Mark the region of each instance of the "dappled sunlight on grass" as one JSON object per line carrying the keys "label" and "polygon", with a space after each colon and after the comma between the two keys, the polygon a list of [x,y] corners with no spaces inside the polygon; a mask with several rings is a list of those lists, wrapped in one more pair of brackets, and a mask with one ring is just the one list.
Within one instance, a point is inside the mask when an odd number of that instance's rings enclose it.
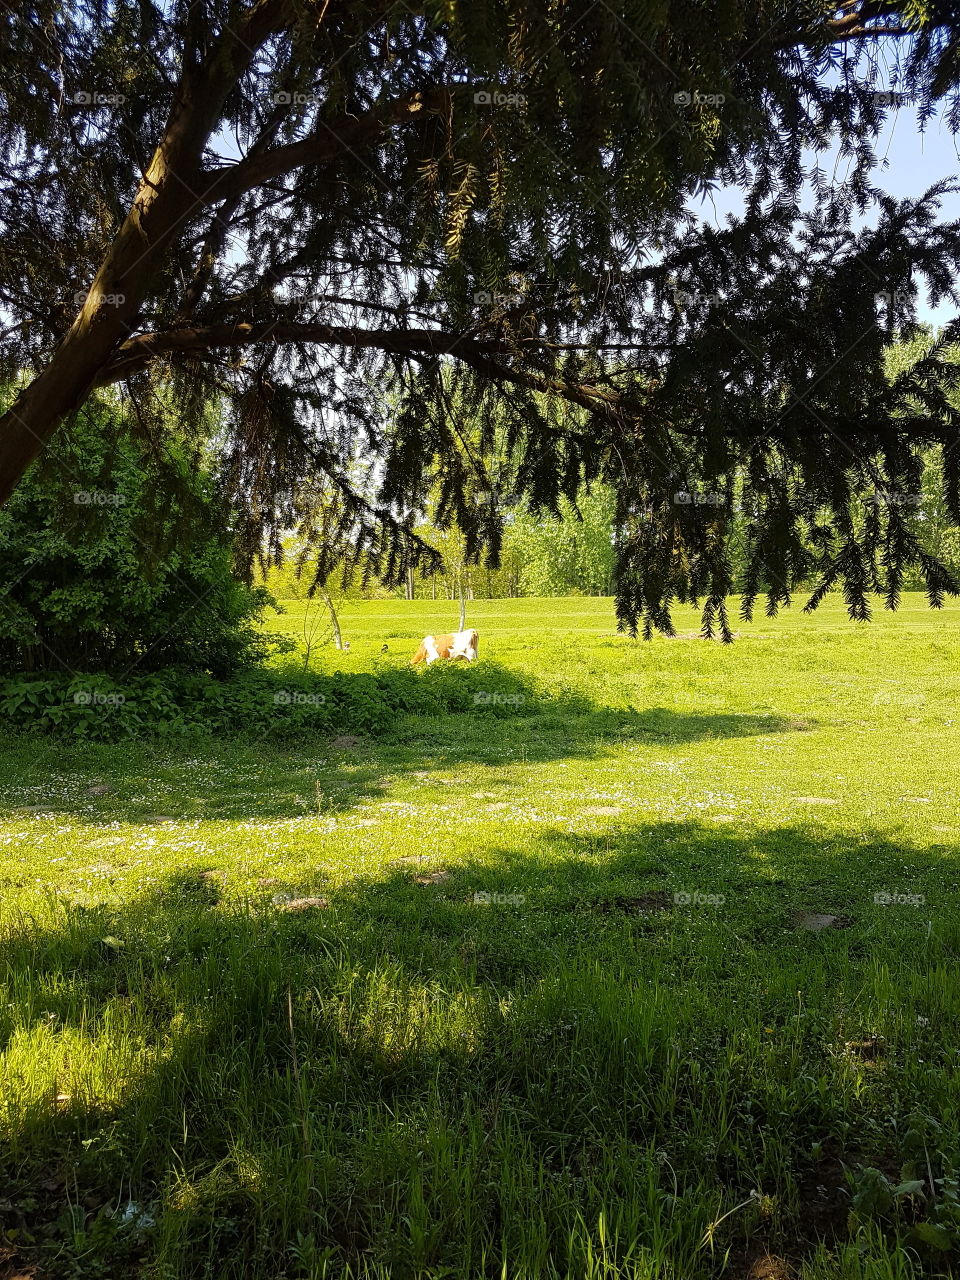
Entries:
{"label": "dappled sunlight on grass", "polygon": [[[668,1280],[745,1275],[765,1250],[787,1259],[801,1279],[910,1280],[940,1265],[914,1231],[924,1221],[945,1232],[957,1159],[960,893],[953,640],[898,618],[843,633],[816,666],[815,625],[775,622],[733,651],[687,639],[645,646],[604,635],[603,602],[558,602],[555,644],[526,649],[531,602],[497,603],[505,630],[482,635],[503,669],[540,663],[529,701],[500,714],[403,715],[388,732],[269,745],[246,740],[74,746],[27,738],[4,746],[0,855],[0,1167],[21,1210],[0,1219],[41,1256],[97,1260],[103,1274],[368,1279],[473,1275]],[[361,640],[336,662],[364,661]],[[562,632],[576,614],[576,647]]]}

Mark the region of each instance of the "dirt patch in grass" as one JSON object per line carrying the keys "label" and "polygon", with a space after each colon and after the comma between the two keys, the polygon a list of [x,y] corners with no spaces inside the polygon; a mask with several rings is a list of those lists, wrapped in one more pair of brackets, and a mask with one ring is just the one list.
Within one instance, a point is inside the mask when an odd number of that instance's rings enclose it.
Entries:
{"label": "dirt patch in grass", "polygon": [[[843,1046],[843,1057],[867,1072],[881,1072],[887,1067],[886,1053],[887,1047],[885,1040],[877,1035],[871,1034],[861,1039],[846,1041]],[[894,1177],[894,1182],[900,1180]],[[894,1169],[894,1175],[898,1170]]]}
{"label": "dirt patch in grass", "polygon": [[36,1267],[18,1259],[15,1254],[0,1252],[0,1280],[41,1280],[40,1274]]}
{"label": "dirt patch in grass", "polygon": [[823,1145],[814,1163],[810,1165],[800,1177],[798,1186],[802,1234],[807,1242],[813,1244],[824,1242],[828,1244],[847,1235],[850,1198],[843,1164],[832,1142],[827,1141]]}
{"label": "dirt patch in grass", "polygon": [[872,1062],[883,1055],[885,1051],[885,1044],[882,1038],[873,1034],[859,1040],[853,1040],[845,1042],[844,1047],[845,1053],[849,1056],[858,1058],[865,1062]]}
{"label": "dirt patch in grass", "polygon": [[438,869],[424,875],[419,875],[415,877],[415,882],[420,885],[430,885],[439,883],[449,877],[450,871]]}
{"label": "dirt patch in grass", "polygon": [[803,931],[816,932],[833,929],[844,929],[849,927],[851,922],[847,917],[825,913],[796,911],[792,914],[794,926],[799,930]]}
{"label": "dirt patch in grass", "polygon": [[766,1253],[752,1261],[745,1275],[745,1280],[795,1280],[799,1270],[785,1259],[776,1255]]}
{"label": "dirt patch in grass", "polygon": [[594,902],[591,909],[606,914],[648,915],[666,912],[673,908],[673,896],[666,891],[656,890],[637,896],[618,895]]}
{"label": "dirt patch in grass", "polygon": [[279,910],[290,913],[296,913],[316,909],[325,909],[329,907],[329,901],[322,897],[300,897],[281,902],[278,906]]}
{"label": "dirt patch in grass", "polygon": [[790,1259],[805,1259],[823,1245],[829,1247],[848,1237],[848,1215],[850,1202],[843,1165],[832,1142],[824,1142],[816,1159],[799,1175],[798,1186],[799,1220],[788,1227],[785,1238],[781,1233],[775,1240],[754,1239],[748,1244],[733,1247],[729,1273],[736,1280],[797,1280],[801,1272],[801,1264]]}
{"label": "dirt patch in grass", "polygon": [[[72,1180],[69,1188],[63,1171],[57,1166],[41,1166],[25,1181],[4,1185],[0,1197],[0,1280],[54,1280],[55,1276],[81,1275],[71,1267],[72,1254],[63,1267],[58,1267],[64,1256],[62,1226],[63,1213],[71,1207],[76,1214],[85,1209],[84,1222],[87,1227],[110,1212],[104,1208],[110,1198],[94,1188]],[[115,1270],[108,1263],[95,1274],[131,1276],[139,1273],[138,1256],[141,1251],[132,1240],[125,1256],[114,1260]],[[19,1247],[4,1234],[17,1235],[31,1243]],[[83,1275],[94,1274],[83,1269]]]}

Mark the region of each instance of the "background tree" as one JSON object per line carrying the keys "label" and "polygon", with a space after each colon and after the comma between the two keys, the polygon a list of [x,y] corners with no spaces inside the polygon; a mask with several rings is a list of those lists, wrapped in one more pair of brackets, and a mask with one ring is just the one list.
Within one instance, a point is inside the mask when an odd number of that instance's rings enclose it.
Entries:
{"label": "background tree", "polygon": [[[758,512],[747,549],[746,610],[763,591],[774,608],[813,574],[822,592],[842,585],[854,616],[867,616],[867,591],[880,588],[892,604],[907,566],[918,563],[934,604],[957,585],[890,508],[858,528],[852,517],[866,488],[913,484],[920,450],[945,441],[944,497],[960,521],[955,414],[945,396],[941,348],[890,386],[880,379],[885,335],[910,321],[920,287],[951,296],[960,256],[959,228],[937,225],[937,196],[903,204],[880,199],[868,181],[892,83],[925,105],[956,90],[959,47],[948,0],[817,0],[805,6],[756,0],[665,5],[647,0],[484,0],[471,6],[419,0],[401,7],[359,0],[180,0],[101,6],[43,1],[0,17],[7,90],[0,105],[0,215],[6,371],[24,386],[0,420],[0,499],[95,386],[126,383],[149,430],[151,383],[173,376],[188,422],[216,395],[231,408],[222,447],[246,553],[278,545],[305,476],[336,486],[344,532],[389,582],[433,559],[414,531],[438,478],[471,560],[500,554],[504,512],[475,502],[496,431],[505,429],[520,491],[536,510],[554,511],[585,482],[603,477],[618,490],[617,608],[623,626],[670,629],[671,600],[705,598],[704,628],[727,636],[729,507],[675,504],[677,484],[725,494],[741,472]],[[690,194],[733,181],[747,192],[746,216],[719,233],[693,225],[684,208]],[[835,140],[853,163],[850,183],[835,190],[814,173],[816,212],[800,216],[804,150]],[[480,428],[480,448],[464,449],[456,409],[466,404]],[[359,456],[372,462],[373,487],[359,488],[349,478]],[[877,224],[856,232],[855,217],[879,198]]]}
{"label": "background tree", "polygon": [[[960,578],[960,528],[952,513],[941,482],[944,446],[941,442],[924,451],[920,485],[918,491],[897,493],[877,492],[876,499],[882,503],[898,505],[903,508],[915,534],[927,554],[944,563],[955,577]],[[916,331],[909,340],[893,343],[887,353],[886,374],[890,380],[902,375],[927,358],[937,345],[937,336],[932,330],[921,328]],[[960,411],[960,392],[954,383],[944,391],[952,407]],[[905,589],[916,589],[922,586],[922,576],[913,569],[905,579]],[[960,359],[960,347],[954,347],[945,357],[955,363]]]}
{"label": "background tree", "polygon": [[[299,642],[305,670],[309,668],[314,653],[317,648],[332,642],[340,650],[343,643],[337,608],[325,582],[321,589],[313,588],[298,566],[298,548],[292,541],[284,547],[284,559],[278,564],[272,565],[263,576],[263,584],[282,610],[289,605],[296,605],[300,612]],[[334,591],[337,585],[334,581],[331,586]]]}
{"label": "background tree", "polygon": [[539,518],[526,513],[518,515],[507,536],[521,549],[522,567],[520,577],[523,594],[537,596],[555,596],[571,594],[611,595],[614,564],[614,537],[615,497],[607,486],[597,486],[590,492],[579,495],[575,506],[566,499],[561,499],[561,518]]}

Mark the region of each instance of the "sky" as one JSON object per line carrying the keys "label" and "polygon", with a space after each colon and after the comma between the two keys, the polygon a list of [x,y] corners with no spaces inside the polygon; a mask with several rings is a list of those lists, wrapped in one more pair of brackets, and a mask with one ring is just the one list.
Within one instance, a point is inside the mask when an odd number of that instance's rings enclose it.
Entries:
{"label": "sky", "polygon": [[[943,119],[943,109],[927,121],[921,133],[915,106],[906,105],[889,109],[875,151],[881,162],[873,176],[873,184],[896,198],[917,197],[935,183],[945,178],[956,177],[960,183],[960,139],[952,134]],[[718,191],[693,207],[704,220],[721,226],[729,213],[741,213],[743,206],[742,196],[735,188]],[[948,302],[942,303],[934,310],[924,301],[918,309],[918,320],[939,326],[956,315],[956,308]],[[941,220],[960,220],[960,192],[944,197],[941,206]],[[824,174],[830,173],[833,161],[821,154],[819,161]],[[835,171],[838,183],[843,181],[846,170],[844,161]],[[811,151],[807,163],[812,167],[816,158]]]}

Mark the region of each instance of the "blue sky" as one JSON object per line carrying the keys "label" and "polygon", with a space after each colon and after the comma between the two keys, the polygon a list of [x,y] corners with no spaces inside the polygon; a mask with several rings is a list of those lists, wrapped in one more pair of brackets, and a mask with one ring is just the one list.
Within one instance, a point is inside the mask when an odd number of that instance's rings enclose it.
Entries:
{"label": "blue sky", "polygon": [[[943,119],[943,110],[927,121],[921,133],[915,106],[907,105],[889,109],[875,151],[882,162],[873,175],[874,185],[899,198],[919,196],[934,183],[944,178],[955,177],[960,181],[960,139],[952,134]],[[728,214],[742,211],[742,199],[736,189],[726,189],[715,193],[694,207],[706,221],[722,224]],[[953,317],[957,310],[947,302],[934,309],[924,304],[919,311],[919,319],[938,325]],[[941,205],[941,216],[944,221],[960,219],[960,192],[945,198]],[[833,161],[826,153],[819,157],[822,171],[829,175]],[[846,175],[846,165],[842,163],[834,169],[837,181],[841,183]],[[811,152],[808,160],[812,168],[815,158]]]}

